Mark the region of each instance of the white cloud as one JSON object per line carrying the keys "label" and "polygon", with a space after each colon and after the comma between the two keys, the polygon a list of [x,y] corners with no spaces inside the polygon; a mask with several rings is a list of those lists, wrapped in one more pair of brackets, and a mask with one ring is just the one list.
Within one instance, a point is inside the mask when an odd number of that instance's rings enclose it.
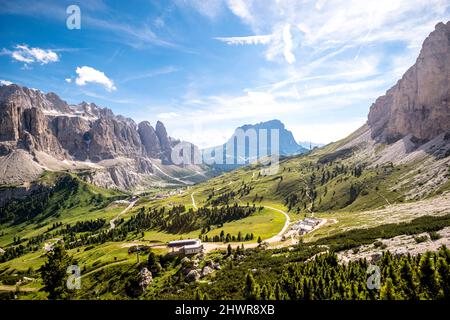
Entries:
{"label": "white cloud", "polygon": [[248,7],[248,3],[247,3],[242,0],[228,0],[227,3],[229,8],[235,15],[248,22],[252,22],[253,21],[253,17],[250,12],[250,8]]}
{"label": "white cloud", "polygon": [[68,83],[71,83],[72,81],[72,79],[71,78],[67,78],[64,80]]}
{"label": "white cloud", "polygon": [[246,36],[240,37],[216,37],[215,39],[226,43],[230,45],[235,45],[254,44],[252,45],[262,44],[264,45],[269,43],[273,38],[273,34],[267,35]]}
{"label": "white cloud", "polygon": [[296,59],[292,51],[293,49],[293,43],[292,36],[290,30],[290,25],[288,24],[284,26],[283,31],[283,39],[284,45],[283,54],[287,62],[290,64],[294,63]]}
{"label": "white cloud", "polygon": [[260,35],[237,37],[217,37],[214,39],[224,42],[229,45],[259,45],[257,44],[267,45],[266,56],[267,60],[273,60],[279,56],[282,56],[289,65],[297,61],[293,52],[294,47],[293,38],[290,30],[291,28],[290,24],[285,25],[279,25],[275,27],[272,34]]}
{"label": "white cloud", "polygon": [[49,49],[34,48],[24,44],[25,45],[16,45],[13,50],[3,49],[2,54],[10,55],[13,59],[26,64],[35,63],[39,63],[43,65],[46,64],[59,61],[59,57],[57,53]]}
{"label": "white cloud", "polygon": [[76,72],[78,75],[76,79],[75,78],[75,83],[80,86],[84,86],[88,83],[97,83],[103,85],[107,91],[112,91],[117,89],[114,84],[114,82],[105,75],[105,73],[88,66],[81,67],[77,67]]}
{"label": "white cloud", "polygon": [[4,80],[0,79],[0,85],[8,86],[9,85],[13,84],[13,82],[6,80]]}

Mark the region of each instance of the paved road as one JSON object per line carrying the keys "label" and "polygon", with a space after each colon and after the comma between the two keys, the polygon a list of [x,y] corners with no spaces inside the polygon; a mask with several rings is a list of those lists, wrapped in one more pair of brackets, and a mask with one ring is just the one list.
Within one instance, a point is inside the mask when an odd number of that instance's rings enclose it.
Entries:
{"label": "paved road", "polygon": [[290,218],[288,214],[284,211],[270,206],[264,205],[263,206],[265,207],[283,214],[286,218],[285,224],[284,225],[281,231],[276,235],[266,240],[265,241],[265,242],[270,243],[278,242],[281,241],[283,235],[287,230],[289,226],[290,222]]}

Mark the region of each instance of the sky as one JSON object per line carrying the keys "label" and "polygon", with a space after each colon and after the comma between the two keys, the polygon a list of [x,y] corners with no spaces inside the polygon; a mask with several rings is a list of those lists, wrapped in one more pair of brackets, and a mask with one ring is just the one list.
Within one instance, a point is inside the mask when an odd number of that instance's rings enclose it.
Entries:
{"label": "sky", "polygon": [[[200,0],[64,1],[0,0],[0,84],[15,83],[46,92],[54,92],[69,103],[92,102],[140,122],[146,120],[154,125],[158,119],[163,122],[171,136],[192,142],[203,148],[224,143],[238,126],[274,119],[280,119],[298,140],[325,143],[341,139],[365,123],[370,106],[375,99],[396,83],[417,58],[422,42],[438,22],[450,20],[450,0],[264,0]],[[77,5],[80,11],[79,29],[67,26],[76,26],[71,5]]]}

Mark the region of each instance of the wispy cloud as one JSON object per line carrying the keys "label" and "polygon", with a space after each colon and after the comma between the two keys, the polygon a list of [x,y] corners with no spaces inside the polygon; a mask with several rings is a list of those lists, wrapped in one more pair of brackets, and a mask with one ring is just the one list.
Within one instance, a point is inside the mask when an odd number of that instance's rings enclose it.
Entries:
{"label": "wispy cloud", "polygon": [[203,15],[211,19],[213,19],[220,15],[223,9],[223,0],[207,0],[209,1],[201,0],[175,0],[175,4],[183,8],[189,6],[193,8]]}
{"label": "wispy cloud", "polygon": [[282,56],[289,65],[297,61],[293,52],[294,47],[293,38],[290,30],[291,28],[290,24],[286,24],[281,26],[277,26],[272,34],[262,35],[258,35],[234,37],[215,37],[215,39],[224,42],[229,45],[256,45],[260,44],[268,47],[266,51],[266,58],[269,60],[273,60],[279,56]]}
{"label": "wispy cloud", "polygon": [[[172,41],[160,37],[152,29],[152,25],[146,22],[136,23],[124,19],[108,18],[117,16],[118,12],[111,12],[111,8],[102,1],[98,0],[83,2],[82,9],[82,16],[83,28],[92,28],[110,33],[110,39],[105,38],[105,40],[113,40],[134,48],[142,48],[148,46],[158,46],[177,49],[183,49]],[[5,1],[0,7],[0,14],[8,14],[29,16],[36,17],[43,17],[56,21],[65,22],[67,17],[66,8],[70,3],[63,1],[54,1],[42,0],[30,5],[28,0],[16,0],[14,1]]]}
{"label": "wispy cloud", "polygon": [[127,77],[122,80],[123,84],[130,81],[139,80],[147,78],[151,78],[156,76],[168,74],[176,72],[180,70],[178,67],[172,66],[166,66],[168,67],[164,67],[157,69],[148,71],[148,72],[143,73]]}
{"label": "wispy cloud", "polygon": [[273,34],[267,35],[246,36],[238,37],[215,37],[215,39],[226,43],[226,44],[233,45],[239,45],[254,44],[252,45],[262,44],[264,45],[269,43],[273,38]]}

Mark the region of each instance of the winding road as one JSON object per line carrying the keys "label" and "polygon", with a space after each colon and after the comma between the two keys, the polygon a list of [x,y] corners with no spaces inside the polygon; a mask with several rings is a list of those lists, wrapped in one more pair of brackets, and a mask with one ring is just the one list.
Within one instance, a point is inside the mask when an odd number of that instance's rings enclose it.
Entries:
{"label": "winding road", "polygon": [[[286,232],[289,226],[290,222],[290,218],[288,214],[284,211],[267,205],[263,205],[264,207],[275,211],[280,213],[284,215],[286,219],[283,228],[275,235],[268,239],[263,241],[269,244],[280,242],[284,233]],[[204,242],[203,245],[206,252],[218,249],[225,249],[228,247],[228,243],[224,244],[225,243],[208,243]],[[248,244],[243,243],[244,248],[253,248],[258,246],[258,243],[246,243]],[[194,209],[197,209],[194,196],[195,191],[191,193],[191,198]]]}
{"label": "winding road", "polygon": [[264,205],[263,206],[265,207],[278,212],[282,214],[286,217],[286,220],[284,225],[281,231],[276,235],[268,239],[264,240],[266,242],[270,244],[271,243],[277,242],[281,241],[283,235],[287,230],[289,226],[290,222],[290,218],[288,214],[284,211],[270,206]]}

